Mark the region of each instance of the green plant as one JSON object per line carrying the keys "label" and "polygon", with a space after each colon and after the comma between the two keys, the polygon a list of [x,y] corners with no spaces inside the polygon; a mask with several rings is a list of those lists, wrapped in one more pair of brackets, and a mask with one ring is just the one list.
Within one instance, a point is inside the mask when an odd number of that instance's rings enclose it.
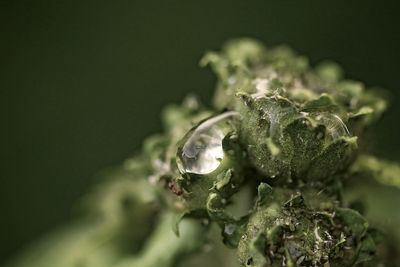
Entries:
{"label": "green plant", "polygon": [[[218,78],[212,109],[205,107],[193,96],[187,97],[181,105],[169,105],[162,114],[166,133],[149,137],[144,143],[142,153],[126,160],[120,167],[104,174],[105,180],[83,200],[87,212],[80,221],[49,237],[22,255],[11,266],[200,266],[375,266],[379,264],[391,266],[397,263],[395,241],[400,235],[397,231],[391,238],[373,227],[380,222],[371,214],[372,225],[363,215],[362,198],[358,197],[361,188],[367,193],[391,187],[400,187],[400,168],[395,164],[368,155],[365,147],[366,133],[387,107],[381,90],[365,89],[362,83],[343,79],[340,67],[333,62],[324,62],[313,69],[308,64],[307,58],[299,56],[287,47],[267,48],[255,40],[240,39],[227,42],[220,53],[208,52],[201,61],[201,66],[210,65]],[[396,222],[384,227],[396,227]]]}

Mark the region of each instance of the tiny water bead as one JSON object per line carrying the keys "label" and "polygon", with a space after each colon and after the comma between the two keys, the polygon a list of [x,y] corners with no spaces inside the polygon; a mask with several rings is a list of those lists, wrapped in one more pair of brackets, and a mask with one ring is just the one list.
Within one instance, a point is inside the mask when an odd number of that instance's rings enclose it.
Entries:
{"label": "tiny water bead", "polygon": [[[317,112],[313,113],[305,112],[300,112],[304,117],[309,116],[311,117],[321,124],[323,124],[334,140],[335,139],[345,136],[349,136],[350,132],[346,125],[343,121],[339,115],[333,113],[325,112]],[[323,133],[318,133],[317,138],[320,139],[323,137]]]}
{"label": "tiny water bead", "polygon": [[346,125],[340,117],[336,114],[328,113],[329,112],[325,112],[314,115],[315,119],[325,125],[325,126],[330,133],[334,140],[335,139],[336,139],[343,136],[348,136],[350,133]]}
{"label": "tiny water bead", "polygon": [[223,127],[219,124],[230,117],[238,115],[238,112],[229,111],[231,112],[226,112],[207,120],[201,123],[187,134],[183,145],[178,150],[178,155],[180,162],[178,159],[178,168],[183,173],[206,174],[210,173],[217,169],[221,162],[224,155],[222,145],[222,141],[226,134]]}

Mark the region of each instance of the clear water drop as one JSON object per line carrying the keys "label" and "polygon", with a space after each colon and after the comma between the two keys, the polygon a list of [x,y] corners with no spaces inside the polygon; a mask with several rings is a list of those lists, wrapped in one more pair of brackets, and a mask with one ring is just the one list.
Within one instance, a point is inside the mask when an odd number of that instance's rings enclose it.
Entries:
{"label": "clear water drop", "polygon": [[315,119],[325,125],[325,126],[333,138],[336,139],[343,136],[347,136],[350,134],[348,129],[346,125],[338,115],[326,112],[325,112],[314,115]]}
{"label": "clear water drop", "polygon": [[183,146],[179,148],[178,153],[180,163],[178,160],[178,166],[181,172],[184,173],[207,174],[212,172],[218,168],[224,156],[222,145],[222,141],[225,136],[223,129],[219,124],[219,123],[227,118],[239,114],[236,112],[230,111],[232,112],[226,112],[205,121],[201,123],[195,128],[190,131],[185,138],[186,140]]}

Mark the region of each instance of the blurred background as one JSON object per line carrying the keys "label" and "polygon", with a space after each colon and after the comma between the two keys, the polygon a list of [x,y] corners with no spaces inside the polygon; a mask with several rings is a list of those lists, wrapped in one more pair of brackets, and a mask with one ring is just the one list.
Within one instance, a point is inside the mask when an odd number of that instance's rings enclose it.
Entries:
{"label": "blurred background", "polygon": [[371,146],[377,155],[400,162],[400,128],[399,124],[400,106],[399,80],[400,46],[399,28],[400,22],[399,9],[394,1],[258,1],[113,1],[53,1],[1,1],[0,3],[0,146],[0,263],[49,230],[71,219],[73,206],[95,181],[92,177],[102,168],[119,163],[127,156],[140,149],[142,140],[149,134],[162,131],[159,116],[162,107],[169,103],[179,103],[186,94],[193,92],[209,105],[216,79],[209,70],[199,68],[198,63],[205,50],[217,50],[229,38],[247,36],[259,39],[268,45],[287,44],[302,54],[309,56],[312,64],[330,58],[342,65],[347,77],[365,82],[366,86],[380,86],[390,91],[392,101],[390,110],[376,127],[375,140]]}

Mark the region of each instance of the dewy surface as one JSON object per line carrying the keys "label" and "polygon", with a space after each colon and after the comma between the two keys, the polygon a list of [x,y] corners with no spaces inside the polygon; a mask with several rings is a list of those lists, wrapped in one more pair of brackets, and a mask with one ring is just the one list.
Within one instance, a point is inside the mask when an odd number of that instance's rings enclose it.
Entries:
{"label": "dewy surface", "polygon": [[[142,153],[126,160],[121,167],[108,173],[108,178],[85,198],[87,216],[68,228],[52,235],[23,254],[8,266],[17,267],[68,267],[72,266],[89,267],[162,267],[204,266],[213,267],[251,266],[400,266],[398,243],[400,239],[399,222],[386,222],[383,211],[388,209],[385,205],[378,206],[383,196],[375,197],[379,216],[363,216],[364,210],[362,202],[369,199],[354,197],[362,193],[371,196],[378,190],[398,197],[400,185],[400,167],[394,163],[376,158],[365,151],[365,133],[380,116],[387,106],[381,92],[366,88],[362,83],[343,79],[340,67],[334,63],[323,63],[314,68],[308,65],[308,60],[286,47],[268,48],[252,39],[238,39],[227,42],[220,52],[208,52],[201,61],[201,65],[210,65],[218,78],[212,107],[205,107],[194,97],[187,97],[181,105],[172,105],[166,108],[162,115],[165,133],[149,137],[144,143]],[[389,239],[374,226],[380,226],[390,234]]]}
{"label": "dewy surface", "polygon": [[188,133],[188,136],[182,148],[178,153],[182,163],[178,165],[178,166],[183,173],[207,174],[213,172],[220,164],[223,158],[223,154],[222,141],[225,135],[222,128],[218,124],[225,119],[238,114],[237,112],[226,112],[202,122]]}

